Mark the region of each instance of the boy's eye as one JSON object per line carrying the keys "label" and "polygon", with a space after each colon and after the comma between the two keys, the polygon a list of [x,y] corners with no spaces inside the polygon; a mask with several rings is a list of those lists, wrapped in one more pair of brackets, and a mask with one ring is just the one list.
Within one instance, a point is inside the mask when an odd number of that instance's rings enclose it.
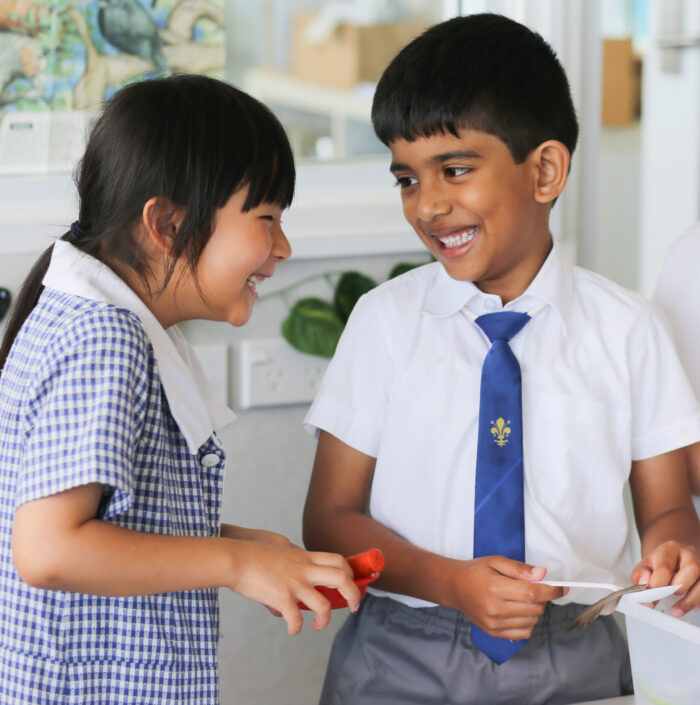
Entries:
{"label": "boy's eye", "polygon": [[471,168],[462,166],[449,166],[444,169],[445,175],[449,178],[458,177],[468,173],[471,171]]}
{"label": "boy's eye", "polygon": [[416,184],[417,180],[413,177],[405,176],[401,176],[396,178],[396,185],[402,189],[404,189]]}

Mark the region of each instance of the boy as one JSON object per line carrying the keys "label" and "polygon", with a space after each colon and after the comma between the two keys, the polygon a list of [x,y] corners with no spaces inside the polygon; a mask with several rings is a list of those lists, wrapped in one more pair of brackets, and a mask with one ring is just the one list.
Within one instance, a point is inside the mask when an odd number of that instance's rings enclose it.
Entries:
{"label": "boy", "polygon": [[[679,585],[678,615],[700,603],[700,527],[690,501],[682,448],[700,439],[700,411],[664,329],[649,303],[594,274],[569,265],[552,239],[548,223],[550,208],[565,186],[578,129],[565,74],[549,46],[529,29],[496,14],[451,19],[428,30],[397,54],[377,86],[372,115],[376,133],[392,149],[391,169],[401,190],[404,215],[438,262],[411,271],[366,294],[357,304],[306,422],[321,433],[304,515],[304,538],[309,547],[349,554],[374,545],[382,549],[388,567],[356,615],[351,615],[336,637],[321,700],[324,705],[574,703],[632,692],[626,644],[610,616],[567,634],[566,627],[585,604],[600,596],[546,585],[542,579]],[[633,570],[622,491],[629,478],[644,558]]]}

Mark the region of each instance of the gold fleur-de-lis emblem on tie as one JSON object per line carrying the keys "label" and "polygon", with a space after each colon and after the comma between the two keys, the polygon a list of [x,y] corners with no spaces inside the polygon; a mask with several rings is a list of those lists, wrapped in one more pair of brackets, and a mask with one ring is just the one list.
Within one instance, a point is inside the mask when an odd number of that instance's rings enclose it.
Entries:
{"label": "gold fleur-de-lis emblem on tie", "polygon": [[498,446],[502,447],[506,445],[508,441],[508,437],[511,433],[510,422],[505,420],[500,416],[495,422],[491,420],[491,433],[494,437],[494,441]]}

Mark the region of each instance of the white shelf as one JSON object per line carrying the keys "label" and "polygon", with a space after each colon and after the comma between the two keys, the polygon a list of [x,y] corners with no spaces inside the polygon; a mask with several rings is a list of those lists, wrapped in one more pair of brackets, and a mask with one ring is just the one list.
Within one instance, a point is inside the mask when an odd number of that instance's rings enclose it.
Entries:
{"label": "white shelf", "polygon": [[350,91],[302,80],[288,73],[263,67],[254,67],[248,72],[243,80],[243,89],[264,102],[272,102],[302,111],[316,113],[369,122],[371,113],[372,96],[362,92],[362,90]]}

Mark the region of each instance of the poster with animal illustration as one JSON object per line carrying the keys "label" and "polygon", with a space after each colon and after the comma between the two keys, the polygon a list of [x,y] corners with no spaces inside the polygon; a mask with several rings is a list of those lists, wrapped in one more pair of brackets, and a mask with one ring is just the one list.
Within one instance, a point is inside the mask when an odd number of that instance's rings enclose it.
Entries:
{"label": "poster with animal illustration", "polygon": [[96,109],[125,83],[171,72],[194,72],[223,77],[225,63],[224,14],[223,0],[0,0],[0,173],[50,171],[50,164],[64,164],[71,157],[41,154],[45,149],[64,149],[74,142],[77,126],[84,126],[84,115]]}

